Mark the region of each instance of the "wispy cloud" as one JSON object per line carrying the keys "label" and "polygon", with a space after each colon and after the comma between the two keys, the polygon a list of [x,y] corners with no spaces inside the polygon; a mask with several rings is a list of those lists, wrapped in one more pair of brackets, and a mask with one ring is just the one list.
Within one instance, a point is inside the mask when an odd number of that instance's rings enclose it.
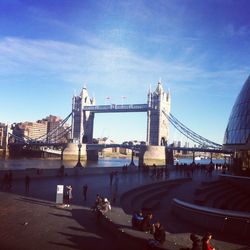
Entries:
{"label": "wispy cloud", "polygon": [[246,25],[238,27],[237,27],[233,24],[227,24],[222,31],[222,36],[225,37],[229,38],[238,37],[242,37],[250,35],[250,25]]}
{"label": "wispy cloud", "polygon": [[[0,73],[2,76],[6,75],[25,74],[30,75],[35,74],[39,75],[50,74],[56,75],[65,81],[82,84],[83,81],[92,81],[97,84],[117,89],[122,88],[141,88],[142,85],[146,87],[160,77],[171,85],[178,91],[189,91],[194,90],[219,88],[226,89],[228,84],[232,85],[233,81],[246,73],[248,69],[220,69],[211,72],[206,69],[201,67],[197,61],[194,63],[183,60],[165,61],[156,57],[154,58],[146,58],[132,52],[128,49],[110,44],[106,47],[101,41],[97,39],[94,47],[87,44],[75,44],[50,40],[37,40],[10,37],[0,40]],[[202,84],[205,80],[206,84]]]}

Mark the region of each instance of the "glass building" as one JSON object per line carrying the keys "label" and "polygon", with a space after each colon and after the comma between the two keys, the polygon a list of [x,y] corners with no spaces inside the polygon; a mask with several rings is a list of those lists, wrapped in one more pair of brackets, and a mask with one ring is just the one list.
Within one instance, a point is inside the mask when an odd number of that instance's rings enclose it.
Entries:
{"label": "glass building", "polygon": [[233,165],[235,173],[238,174],[250,175],[250,75],[242,87],[242,88],[236,100],[231,112],[228,123],[225,133],[224,138],[223,149],[230,149],[235,152]]}

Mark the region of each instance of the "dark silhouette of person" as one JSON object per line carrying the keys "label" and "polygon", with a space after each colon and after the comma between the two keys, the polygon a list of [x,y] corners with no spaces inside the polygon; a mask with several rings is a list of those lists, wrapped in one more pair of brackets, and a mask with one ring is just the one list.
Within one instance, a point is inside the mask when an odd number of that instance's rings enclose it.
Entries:
{"label": "dark silhouette of person", "polygon": [[88,200],[87,199],[87,194],[88,186],[86,183],[83,187],[83,191],[84,201]]}
{"label": "dark silhouette of person", "polygon": [[27,174],[25,177],[25,191],[28,192],[29,192],[30,180],[30,178]]}
{"label": "dark silhouette of person", "polygon": [[4,190],[8,188],[8,173],[5,173],[3,178],[1,188]]}
{"label": "dark silhouette of person", "polygon": [[141,225],[141,223],[143,220],[144,219],[142,211],[141,210],[138,212],[134,212],[132,216],[132,226],[138,229],[140,229]]}
{"label": "dark silhouette of person", "polygon": [[192,242],[192,246],[191,250],[202,250],[202,243],[201,239],[198,239],[200,238],[196,235],[192,233],[190,236],[190,238]]}
{"label": "dark silhouette of person", "polygon": [[152,213],[148,213],[144,218],[141,223],[140,225],[141,229],[141,231],[148,232],[150,231],[151,227],[151,222],[153,215]]}
{"label": "dark silhouette of person", "polygon": [[65,175],[65,166],[63,165],[61,165],[60,171],[60,175],[63,176]]}
{"label": "dark silhouette of person", "polygon": [[150,249],[154,249],[159,246],[163,244],[165,242],[166,238],[166,234],[165,230],[159,221],[158,221],[152,225],[152,231],[154,239],[153,240],[149,240],[148,244],[149,244]]}
{"label": "dark silhouette of person", "polygon": [[211,246],[210,241],[212,237],[212,234],[210,233],[206,233],[202,240],[202,250],[215,250],[215,248]]}
{"label": "dark silhouette of person", "polygon": [[165,241],[166,235],[165,230],[162,225],[161,225],[159,221],[157,221],[154,225],[154,230],[153,228],[154,232],[153,235],[155,240],[158,242],[160,243],[158,244],[163,244]]}
{"label": "dark silhouette of person", "polygon": [[112,187],[114,173],[113,170],[110,174],[110,184]]}
{"label": "dark silhouette of person", "polygon": [[11,169],[8,173],[7,184],[7,190],[10,190],[12,187],[12,172]]}

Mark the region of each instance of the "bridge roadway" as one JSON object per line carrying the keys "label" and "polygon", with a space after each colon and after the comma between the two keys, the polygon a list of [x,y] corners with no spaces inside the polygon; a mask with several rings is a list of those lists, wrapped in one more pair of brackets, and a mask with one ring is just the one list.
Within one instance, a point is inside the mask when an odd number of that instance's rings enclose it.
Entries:
{"label": "bridge roadway", "polygon": [[93,150],[99,150],[97,151],[107,148],[124,148],[133,150],[138,151],[140,150],[140,145],[135,145],[119,144],[87,144],[86,149],[90,151]]}
{"label": "bridge roadway", "polygon": [[182,151],[199,152],[217,153],[228,154],[233,154],[234,152],[230,150],[226,150],[213,148],[200,148],[196,147],[192,148],[184,147],[166,147],[169,149]]}
{"label": "bridge roadway", "polygon": [[110,105],[104,105],[88,106],[84,106],[82,110],[85,111],[90,111],[96,113],[106,113],[125,112],[146,112],[151,108],[146,104],[128,104],[120,105],[112,104]]}
{"label": "bridge roadway", "polygon": [[[138,145],[118,144],[87,144],[86,148],[87,150],[88,151],[97,150],[99,151],[105,148],[125,148],[133,150],[139,152],[141,147],[145,147],[145,145]],[[196,147],[192,148],[188,147],[175,147],[167,146],[167,150],[185,151],[194,152],[205,152],[212,153],[231,154],[235,153],[231,150],[227,150],[212,148],[202,148]],[[67,143],[50,143],[35,141],[37,142],[26,142],[12,143],[9,145],[19,145],[24,146],[22,145],[37,146],[44,146],[51,147],[49,146],[56,147],[66,147]]]}

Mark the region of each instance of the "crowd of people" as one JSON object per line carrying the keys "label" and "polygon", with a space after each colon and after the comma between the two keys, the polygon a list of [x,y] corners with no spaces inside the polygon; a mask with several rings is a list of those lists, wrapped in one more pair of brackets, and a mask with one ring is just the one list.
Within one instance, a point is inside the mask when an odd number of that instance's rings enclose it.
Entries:
{"label": "crowd of people", "polygon": [[110,202],[107,198],[103,197],[98,194],[97,193],[96,198],[94,204],[91,208],[92,212],[95,213],[96,217],[96,223],[99,223],[100,221],[101,216],[108,212],[110,209],[111,211],[111,206]]}
{"label": "crowd of people", "polygon": [[208,164],[202,164],[193,162],[189,164],[185,163],[181,163],[178,162],[175,164],[175,168],[176,172],[187,177],[192,177],[195,172],[198,172],[205,175],[205,176],[209,176],[211,177],[214,170],[219,171],[221,171],[222,174],[226,174],[229,169],[229,168],[228,164],[215,164],[212,162],[211,162]]}
{"label": "crowd of people", "polygon": [[[158,246],[163,245],[166,240],[166,233],[164,228],[158,219],[156,222],[152,223],[153,219],[153,214],[150,210],[146,209],[142,209],[138,212],[134,212],[132,216],[132,224],[133,228],[137,229],[137,230],[152,234],[153,238],[148,241],[148,245],[150,249],[153,249]],[[193,233],[190,235],[190,239],[192,242],[192,247],[190,248],[183,248],[180,250],[215,250],[211,243],[212,234],[208,232],[201,238],[197,236],[197,235]]]}
{"label": "crowd of people", "polygon": [[190,248],[185,248],[181,250],[215,250],[211,243],[212,235],[210,232],[208,232],[201,238],[199,238],[196,234],[192,233],[190,236],[190,240],[192,241],[192,247]]}
{"label": "crowd of people", "polygon": [[132,216],[132,226],[137,229],[141,231],[153,234],[154,239],[150,239],[148,243],[150,248],[151,246],[152,248],[156,246],[161,245],[165,242],[166,235],[164,227],[161,224],[159,220],[158,221],[157,219],[155,223],[152,223],[153,217],[153,212],[147,209],[142,209],[138,212],[134,212]]}

